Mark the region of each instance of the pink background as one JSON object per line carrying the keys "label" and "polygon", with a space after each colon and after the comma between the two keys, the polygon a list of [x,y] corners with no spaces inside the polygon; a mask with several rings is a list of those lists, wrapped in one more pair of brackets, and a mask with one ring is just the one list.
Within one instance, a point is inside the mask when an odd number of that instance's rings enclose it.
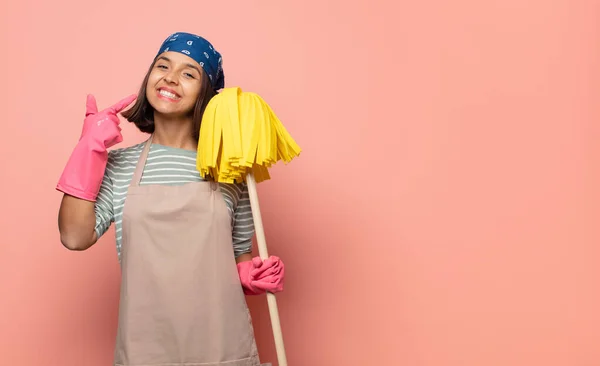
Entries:
{"label": "pink background", "polygon": [[[287,263],[286,291],[278,296],[289,365],[548,366],[600,366],[599,165],[600,38],[598,1],[555,0],[451,1],[288,1],[188,2],[128,1],[3,1],[0,7],[0,31],[2,83],[0,282],[0,365],[95,366],[110,365],[116,329],[119,272],[112,229],[89,252],[69,252],[59,244],[57,213],[61,195],[53,189],[80,132],[87,92],[94,93],[102,109],[136,90],[161,40],[173,31],[193,31],[208,37],[224,55],[227,87],[237,85],[263,95],[304,150],[299,160],[271,169],[273,179],[259,186],[269,249]],[[262,360],[276,362],[265,297],[250,299]],[[145,138],[130,125],[124,125],[125,147]]]}

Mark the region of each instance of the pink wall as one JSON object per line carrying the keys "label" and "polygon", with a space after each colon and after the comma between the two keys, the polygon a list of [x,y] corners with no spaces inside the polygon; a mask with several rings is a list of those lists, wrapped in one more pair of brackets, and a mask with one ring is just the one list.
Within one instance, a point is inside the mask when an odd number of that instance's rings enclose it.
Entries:
{"label": "pink wall", "polygon": [[[599,3],[594,1],[361,1],[351,6],[349,1],[244,2],[133,2],[107,0],[103,2],[20,0],[0,4],[3,131],[0,135],[2,159],[0,201],[0,365],[103,366],[111,363],[116,321],[119,277],[112,229],[93,249],[82,253],[67,252],[59,242],[56,219],[60,196],[53,188],[80,132],[86,93],[93,92],[103,107],[136,90],[152,56],[167,33],[180,30],[197,32],[211,39],[224,55],[227,83],[260,93],[268,100],[305,152],[296,162],[272,169],[273,180],[259,186],[270,252],[282,256],[288,265],[287,290],[278,297],[290,365],[532,366],[600,366],[600,317],[599,214],[600,62]],[[275,362],[265,297],[250,299],[263,360]],[[124,146],[139,142],[144,137],[126,125]]]}

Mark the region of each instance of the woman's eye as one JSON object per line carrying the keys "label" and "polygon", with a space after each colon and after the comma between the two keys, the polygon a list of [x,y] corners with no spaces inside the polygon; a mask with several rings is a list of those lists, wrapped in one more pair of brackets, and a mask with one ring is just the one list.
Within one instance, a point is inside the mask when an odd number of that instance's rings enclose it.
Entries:
{"label": "woman's eye", "polygon": [[157,65],[157,68],[161,68],[165,69],[168,68],[164,65]]}
{"label": "woman's eye", "polygon": [[188,73],[184,73],[185,76],[189,78],[194,78],[194,76],[192,74]]}

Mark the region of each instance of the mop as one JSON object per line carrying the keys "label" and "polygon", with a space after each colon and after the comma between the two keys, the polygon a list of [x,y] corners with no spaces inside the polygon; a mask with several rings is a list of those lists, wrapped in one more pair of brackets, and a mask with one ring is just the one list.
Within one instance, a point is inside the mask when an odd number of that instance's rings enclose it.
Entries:
{"label": "mop", "polygon": [[[299,155],[301,150],[282,124],[268,104],[256,93],[244,92],[238,86],[224,89],[210,100],[205,110],[200,129],[197,158],[197,168],[203,178],[210,176],[217,182],[230,183],[247,183],[260,259],[266,260],[269,256],[260,211],[256,184],[271,178],[267,169],[282,159],[286,164]],[[267,292],[268,305],[279,366],[287,366],[287,362],[275,294]]]}

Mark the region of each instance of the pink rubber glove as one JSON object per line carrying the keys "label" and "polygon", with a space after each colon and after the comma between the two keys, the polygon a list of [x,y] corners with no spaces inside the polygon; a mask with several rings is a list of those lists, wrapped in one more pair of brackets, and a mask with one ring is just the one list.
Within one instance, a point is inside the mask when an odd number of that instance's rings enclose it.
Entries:
{"label": "pink rubber glove", "polygon": [[237,267],[239,276],[243,291],[245,295],[258,295],[264,293],[265,291],[254,287],[252,284],[252,280],[250,276],[251,271],[254,269],[254,265],[252,261],[244,261],[237,263]]}
{"label": "pink rubber glove", "polygon": [[82,199],[92,201],[96,200],[103,179],[108,157],[107,149],[123,140],[121,133],[120,122],[117,113],[119,113],[136,99],[136,95],[131,95],[105,110],[98,112],[96,101],[92,95],[87,95],[86,116],[80,138],[72,153],[58,182],[56,189],[66,194]]}
{"label": "pink rubber glove", "polygon": [[241,262],[237,264],[241,283],[245,294],[248,295],[256,295],[268,292],[274,293],[283,291],[284,277],[284,265],[280,258],[275,256],[271,256],[264,261],[259,257],[255,257],[250,261]]}

